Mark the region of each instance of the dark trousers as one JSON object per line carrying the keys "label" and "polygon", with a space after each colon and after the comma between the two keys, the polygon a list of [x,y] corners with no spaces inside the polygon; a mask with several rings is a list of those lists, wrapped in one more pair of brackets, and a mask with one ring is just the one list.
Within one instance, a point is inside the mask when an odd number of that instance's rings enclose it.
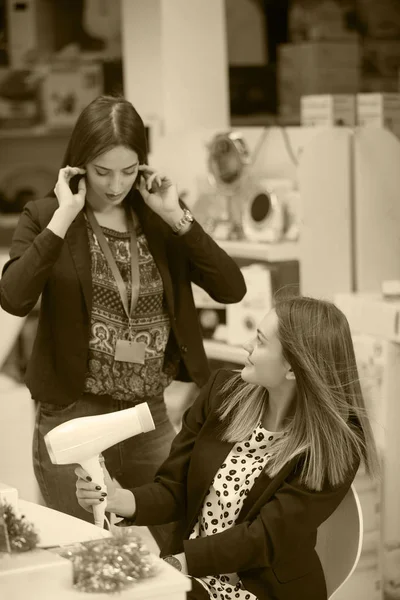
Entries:
{"label": "dark trousers", "polygon": [[[85,393],[79,400],[65,407],[50,403],[38,403],[33,443],[33,461],[34,471],[43,497],[48,507],[93,523],[93,515],[80,507],[76,497],[76,476],[74,472],[76,465],[52,465],[44,440],[44,437],[51,429],[68,420],[80,417],[104,414],[132,407],[131,403],[115,400],[108,396],[97,396]],[[152,481],[158,468],[168,455],[175,432],[168,418],[163,397],[146,399],[152,414],[155,425],[155,430],[136,436],[117,444],[103,452],[106,466],[112,478],[116,479],[123,488],[133,488]],[[160,548],[170,534],[172,525],[148,527]]]}

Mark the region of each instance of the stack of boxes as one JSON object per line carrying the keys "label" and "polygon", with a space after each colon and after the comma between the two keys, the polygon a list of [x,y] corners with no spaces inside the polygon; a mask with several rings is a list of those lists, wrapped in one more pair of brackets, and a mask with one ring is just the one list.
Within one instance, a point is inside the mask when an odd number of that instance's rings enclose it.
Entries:
{"label": "stack of boxes", "polygon": [[301,96],[301,114],[300,121],[303,126],[315,126],[319,127],[342,126],[352,127],[356,126],[385,128],[400,138],[400,93],[361,93],[354,95],[332,95],[328,94]]}
{"label": "stack of boxes", "polygon": [[342,42],[316,41],[281,45],[278,49],[278,86],[279,108],[281,117],[286,120],[299,121],[301,97],[305,95],[328,94],[356,94],[360,88],[360,64],[361,60],[360,47],[358,40]]}
{"label": "stack of boxes", "polygon": [[300,98],[305,95],[329,94],[331,95],[356,94],[360,89],[361,46],[357,32],[349,28],[353,6],[352,0],[340,3],[335,0],[291,0],[289,16],[289,43],[278,47],[278,99],[281,117],[285,121],[296,123],[300,120]]}
{"label": "stack of boxes", "polygon": [[[399,94],[400,44],[400,2],[396,0],[340,0],[313,0],[301,1],[293,0],[290,11],[289,26],[291,43],[280,46],[278,53],[278,87],[281,118],[294,122],[301,121],[301,125],[310,126],[355,125],[384,127],[400,135],[400,98]],[[350,23],[353,30],[347,28]]]}
{"label": "stack of boxes", "polygon": [[363,25],[364,36],[363,41],[362,80],[362,92],[395,92],[399,91],[398,75],[400,66],[400,2],[396,0],[358,0],[357,4],[360,18]]}

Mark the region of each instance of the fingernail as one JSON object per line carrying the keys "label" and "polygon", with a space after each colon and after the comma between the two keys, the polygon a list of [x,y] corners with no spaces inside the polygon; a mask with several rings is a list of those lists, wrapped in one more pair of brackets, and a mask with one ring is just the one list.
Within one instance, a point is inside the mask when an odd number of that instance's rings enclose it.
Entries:
{"label": "fingernail", "polygon": [[100,502],[103,502],[104,500],[103,496],[102,498],[99,498]]}
{"label": "fingernail", "polygon": [[101,486],[98,486],[98,485],[94,488],[97,490],[101,490]]}
{"label": "fingernail", "polygon": [[108,496],[106,495],[108,494],[104,492],[103,491],[101,495],[104,497]]}
{"label": "fingernail", "polygon": [[92,478],[89,476],[87,476],[86,479],[89,483],[90,482],[92,481]]}

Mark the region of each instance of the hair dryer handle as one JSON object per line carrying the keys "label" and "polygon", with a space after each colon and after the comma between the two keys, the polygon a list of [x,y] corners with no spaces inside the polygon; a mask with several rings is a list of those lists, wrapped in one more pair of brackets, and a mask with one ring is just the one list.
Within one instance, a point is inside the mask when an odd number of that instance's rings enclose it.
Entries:
{"label": "hair dryer handle", "polygon": [[[91,477],[93,482],[102,487],[103,491],[105,491],[104,473],[100,463],[99,455],[97,455],[80,463],[82,467]],[[93,506],[94,521],[96,526],[103,528],[105,519],[105,511],[107,502],[105,497],[104,500],[101,504]]]}

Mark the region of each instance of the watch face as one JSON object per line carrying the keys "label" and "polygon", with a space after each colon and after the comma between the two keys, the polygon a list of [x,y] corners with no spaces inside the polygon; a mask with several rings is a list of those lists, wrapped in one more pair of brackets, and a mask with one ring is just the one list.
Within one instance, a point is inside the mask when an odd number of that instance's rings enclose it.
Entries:
{"label": "watch face", "polygon": [[175,568],[179,571],[183,570],[182,569],[182,566],[179,560],[174,556],[171,555],[164,557],[163,560]]}

